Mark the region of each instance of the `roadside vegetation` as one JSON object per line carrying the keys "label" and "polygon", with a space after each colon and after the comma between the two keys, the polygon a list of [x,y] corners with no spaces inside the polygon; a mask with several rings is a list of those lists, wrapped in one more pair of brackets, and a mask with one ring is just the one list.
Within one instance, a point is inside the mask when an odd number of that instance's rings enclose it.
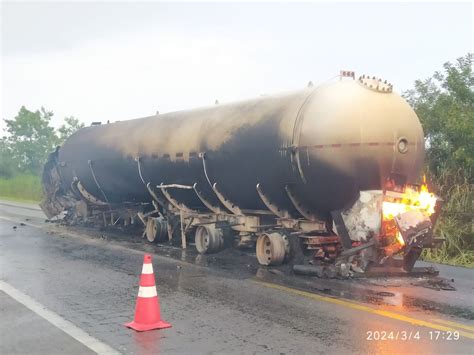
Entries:
{"label": "roadside vegetation", "polygon": [[13,178],[0,178],[0,197],[13,200],[32,201],[36,202],[41,200],[42,196],[42,189],[39,175],[29,175],[21,174],[16,176]]}
{"label": "roadside vegetation", "polygon": [[[445,239],[443,246],[435,250],[425,250],[422,256],[424,260],[470,267],[474,267],[474,183],[473,179],[474,163],[474,81],[472,69],[474,55],[468,54],[452,63],[445,63],[441,71],[434,73],[430,78],[415,81],[414,88],[403,94],[419,116],[425,133],[427,153],[425,171],[431,190],[444,199],[444,205],[434,234]],[[40,201],[42,193],[40,179],[42,166],[48,154],[74,132],[83,126],[73,117],[64,118],[64,124],[56,131],[50,124],[53,113],[42,108],[36,111],[30,111],[22,106],[15,118],[4,120],[6,124],[6,135],[0,139],[0,197]]]}
{"label": "roadside vegetation", "polygon": [[432,189],[444,200],[443,208],[434,234],[445,239],[443,247],[433,250],[425,250],[423,254],[424,260],[470,267],[474,267],[474,181],[473,177],[474,167],[474,78],[472,69],[473,63],[473,54],[468,54],[458,59],[455,63],[445,63],[442,70],[434,73],[432,77],[416,81],[413,89],[404,93],[405,97],[415,110],[422,123],[425,134],[427,151],[425,171]]}
{"label": "roadside vegetation", "polygon": [[6,126],[6,135],[0,139],[0,197],[17,200],[40,201],[42,196],[41,177],[42,167],[48,154],[53,151],[56,146],[61,145],[64,140],[84,125],[79,120],[73,117],[66,117],[63,124],[56,130],[50,124],[53,113],[42,108],[36,111],[31,111],[22,106],[14,119],[4,119]]}

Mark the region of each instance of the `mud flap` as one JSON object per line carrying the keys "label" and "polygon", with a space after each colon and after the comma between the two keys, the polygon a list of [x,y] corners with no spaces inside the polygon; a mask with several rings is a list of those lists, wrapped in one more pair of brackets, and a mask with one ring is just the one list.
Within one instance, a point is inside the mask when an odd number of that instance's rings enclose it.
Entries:
{"label": "mud flap", "polygon": [[418,246],[414,246],[404,255],[403,260],[403,269],[408,272],[412,271],[412,270],[422,251],[422,248]]}
{"label": "mud flap", "polygon": [[430,218],[418,211],[409,211],[396,216],[394,219],[398,229],[403,239],[407,246],[403,260],[403,269],[406,271],[411,271],[420,255],[424,246],[427,245],[431,245],[432,241],[432,232],[433,226]]}
{"label": "mud flap", "polygon": [[352,247],[352,242],[342,216],[342,210],[338,210],[336,211],[332,211],[331,214],[339,236],[341,238],[341,242],[345,250],[353,248]]}

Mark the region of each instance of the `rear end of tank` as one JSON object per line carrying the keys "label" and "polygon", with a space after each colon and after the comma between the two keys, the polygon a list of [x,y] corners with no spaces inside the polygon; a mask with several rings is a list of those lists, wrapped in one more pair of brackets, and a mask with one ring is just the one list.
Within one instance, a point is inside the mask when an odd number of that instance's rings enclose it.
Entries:
{"label": "rear end of tank", "polygon": [[304,187],[303,192],[313,209],[331,211],[333,223],[332,229],[341,239],[344,249],[338,263],[345,263],[357,270],[373,267],[395,265],[408,271],[412,269],[423,248],[434,246],[433,228],[440,208],[440,200],[430,192],[422,177],[424,154],[424,139],[422,127],[416,114],[404,99],[392,91],[392,85],[385,80],[364,75],[356,78],[353,72],[345,72],[338,81],[324,85],[313,93],[297,125],[297,164]]}

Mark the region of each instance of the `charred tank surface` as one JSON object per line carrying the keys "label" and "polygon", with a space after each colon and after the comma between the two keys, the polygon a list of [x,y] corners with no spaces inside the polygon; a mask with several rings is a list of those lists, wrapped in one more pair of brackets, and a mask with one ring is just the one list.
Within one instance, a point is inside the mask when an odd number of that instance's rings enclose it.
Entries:
{"label": "charred tank surface", "polygon": [[[383,242],[372,240],[381,220],[381,203],[371,202],[371,228],[353,225],[360,220],[353,211],[367,211],[368,201],[378,201],[392,175],[401,176],[405,182],[415,182],[419,176],[424,157],[424,140],[422,128],[416,115],[404,99],[392,91],[392,85],[379,79],[362,76],[356,81],[353,72],[343,72],[338,80],[294,92],[228,104],[171,113],[83,128],[71,136],[60,149],[51,154],[43,174],[45,197],[41,205],[49,219],[65,210],[72,215],[74,221],[92,219],[115,225],[120,220],[129,225],[138,218],[143,223],[148,241],[161,240],[166,229],[169,239],[186,247],[190,234],[197,232],[201,253],[223,247],[237,235],[239,246],[260,245],[256,252],[264,265],[272,265],[286,261],[291,249],[300,244],[314,256],[319,255],[325,260],[333,260],[344,250],[368,241],[371,249],[388,250]],[[360,191],[381,191],[369,194],[367,201],[362,201]],[[385,252],[370,259],[379,260],[388,257]],[[351,220],[348,228],[344,228],[344,215]],[[400,197],[392,197],[394,201],[405,201]],[[351,233],[358,230],[356,239]]]}
{"label": "charred tank surface", "polygon": [[[265,210],[255,188],[259,183],[270,199],[283,208],[295,211],[284,187],[289,186],[300,200],[314,212],[325,212],[342,208],[353,201],[359,190],[381,189],[390,172],[396,172],[414,180],[418,175],[424,157],[423,132],[416,115],[406,102],[396,93],[372,90],[355,80],[339,80],[329,84],[284,95],[266,97],[232,104],[161,115],[85,128],[79,131],[66,141],[59,153],[60,174],[63,178],[63,189],[67,189],[75,177],[96,198],[114,203],[129,202],[148,202],[150,197],[137,168],[140,163],[143,180],[155,186],[161,184],[198,185],[209,196],[213,185],[231,202],[244,210]],[[199,207],[199,201],[190,194],[182,194],[183,204]],[[406,144],[406,150],[400,150],[399,144]]]}

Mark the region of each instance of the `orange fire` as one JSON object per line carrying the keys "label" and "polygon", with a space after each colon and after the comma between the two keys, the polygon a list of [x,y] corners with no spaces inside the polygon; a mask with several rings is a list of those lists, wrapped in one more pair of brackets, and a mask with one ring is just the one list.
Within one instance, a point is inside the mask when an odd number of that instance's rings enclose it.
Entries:
{"label": "orange fire", "polygon": [[406,245],[401,235],[397,230],[393,219],[398,215],[410,211],[417,210],[428,216],[432,215],[435,211],[435,207],[437,199],[433,193],[430,193],[427,186],[425,176],[424,181],[420,188],[418,189],[408,186],[403,193],[397,193],[396,196],[388,196],[383,202],[382,210],[383,212],[384,230],[386,235],[390,236],[395,236],[396,239],[401,246]]}
{"label": "orange fire", "polygon": [[420,188],[420,192],[410,187],[407,187],[400,200],[394,202],[392,201],[383,201],[383,211],[384,219],[392,219],[396,216],[402,213],[414,210],[418,210],[428,215],[433,215],[436,202],[436,196],[432,193],[429,192],[427,187],[424,183]]}

